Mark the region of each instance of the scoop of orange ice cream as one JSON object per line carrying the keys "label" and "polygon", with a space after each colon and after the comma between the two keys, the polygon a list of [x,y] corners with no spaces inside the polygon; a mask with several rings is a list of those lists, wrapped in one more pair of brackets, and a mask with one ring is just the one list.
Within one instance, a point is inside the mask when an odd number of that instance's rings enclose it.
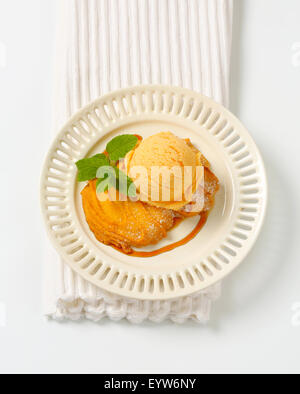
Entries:
{"label": "scoop of orange ice cream", "polygon": [[[191,201],[194,194],[203,176],[202,166],[203,162],[201,153],[187,140],[182,139],[169,132],[161,132],[142,141],[137,148],[129,153],[126,158],[126,164],[129,175],[136,184],[142,200],[147,202],[152,205],[168,209],[179,210]],[[142,172],[137,171],[138,168],[143,168]]]}

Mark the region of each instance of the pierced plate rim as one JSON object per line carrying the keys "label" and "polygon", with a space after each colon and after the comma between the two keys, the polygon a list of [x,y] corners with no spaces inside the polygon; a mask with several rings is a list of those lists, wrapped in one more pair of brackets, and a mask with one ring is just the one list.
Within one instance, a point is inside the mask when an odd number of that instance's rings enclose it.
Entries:
{"label": "pierced plate rim", "polygon": [[[123,297],[145,300],[167,300],[189,295],[207,288],[225,278],[244,260],[256,242],[264,222],[268,198],[268,188],[266,172],[262,157],[252,137],[238,119],[228,110],[208,97],[188,89],[178,87],[159,85],[141,85],[118,90],[107,94],[95,100],[81,109],[66,122],[52,144],[46,157],[41,178],[40,193],[42,213],[49,238],[57,251],[68,265],[83,278],[102,289]],[[147,272],[142,273],[133,269],[126,269],[117,262],[112,264],[98,258],[99,249],[96,251],[78,226],[74,226],[75,206],[69,205],[74,194],[71,180],[74,175],[74,162],[83,157],[81,152],[87,152],[95,141],[101,137],[106,130],[125,122],[149,118],[153,114],[171,119],[175,122],[179,119],[188,123],[204,121],[201,127],[209,127],[208,122],[214,114],[221,115],[210,128],[214,129],[219,122],[226,120],[226,124],[217,135],[234,125],[234,132],[239,138],[233,145],[242,142],[245,146],[236,153],[247,152],[246,160],[255,160],[255,175],[259,181],[259,197],[254,195],[257,202],[252,209],[256,209],[254,226],[248,231],[246,240],[232,238],[232,229],[224,236],[242,245],[238,249],[226,241],[214,248],[218,255],[207,256],[204,262],[198,263],[191,267],[187,266],[184,271],[175,271],[159,275]],[[79,239],[74,244],[65,244],[72,236],[71,229]],[[58,155],[57,150],[68,155],[73,152],[71,159]],[[69,248],[80,247],[83,242],[83,247],[71,254]],[[56,180],[57,184],[49,182],[49,178]],[[60,192],[49,192],[57,187]],[[126,108],[121,102],[128,100]],[[57,219],[52,221],[54,211]],[[227,254],[230,249],[235,255]],[[177,103],[180,111],[176,114]],[[206,120],[205,111],[209,113]],[[135,96],[135,104],[131,101]],[[236,172],[232,176],[236,180]],[[83,119],[85,126],[80,123]],[[75,140],[80,143],[76,146]],[[55,200],[50,202],[49,197]],[[52,174],[50,170],[57,171]],[[54,164],[54,159],[59,164]],[[60,145],[63,141],[66,145]],[[70,168],[64,168],[63,164]],[[64,226],[71,222],[70,226]],[[116,102],[119,107],[115,108]],[[223,258],[218,257],[220,253]]]}

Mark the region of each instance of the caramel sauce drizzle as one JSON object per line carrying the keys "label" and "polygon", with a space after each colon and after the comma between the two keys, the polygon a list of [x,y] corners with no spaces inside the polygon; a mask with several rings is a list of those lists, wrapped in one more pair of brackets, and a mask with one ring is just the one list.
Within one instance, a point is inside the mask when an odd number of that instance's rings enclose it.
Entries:
{"label": "caramel sauce drizzle", "polygon": [[[205,225],[207,221],[208,215],[207,213],[201,213],[201,215],[198,223],[191,233],[181,240],[166,246],[150,252],[142,251],[134,251],[131,253],[126,253],[121,249],[117,248],[113,246],[114,249],[122,253],[132,257],[143,258],[147,258],[154,257],[173,250],[177,248],[186,244],[196,237]],[[180,224],[184,219],[178,219],[175,223],[173,228]]]}

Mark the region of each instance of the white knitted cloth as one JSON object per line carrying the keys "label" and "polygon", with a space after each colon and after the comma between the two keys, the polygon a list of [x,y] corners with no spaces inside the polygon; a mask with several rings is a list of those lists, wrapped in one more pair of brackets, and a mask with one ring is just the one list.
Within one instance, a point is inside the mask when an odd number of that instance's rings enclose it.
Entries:
{"label": "white knitted cloth", "polygon": [[[58,0],[58,16],[56,70],[55,116],[54,128],[55,134],[72,114],[87,103],[107,92],[126,86],[152,83],[176,85],[196,90],[228,106],[230,57],[232,29],[232,0]],[[143,301],[121,298],[105,292],[84,280],[69,268],[48,245],[46,256],[46,315],[58,319],[66,318],[76,320],[84,317],[96,321],[106,316],[114,320],[126,318],[131,322],[139,323],[147,319],[158,322],[168,319],[180,323],[190,319],[200,322],[208,322],[212,302],[220,296],[220,284],[194,295],[173,301]]]}

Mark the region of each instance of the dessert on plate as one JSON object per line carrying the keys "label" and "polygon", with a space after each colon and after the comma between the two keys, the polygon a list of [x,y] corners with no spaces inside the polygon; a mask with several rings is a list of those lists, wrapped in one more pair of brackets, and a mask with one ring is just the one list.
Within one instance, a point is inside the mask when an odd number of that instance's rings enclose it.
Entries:
{"label": "dessert on plate", "polygon": [[[123,253],[137,257],[150,257],[173,249],[186,243],[197,235],[206,222],[208,216],[214,204],[215,196],[219,189],[219,181],[212,171],[209,163],[203,154],[188,140],[182,139],[170,132],[162,132],[144,139],[136,135],[123,135],[115,138],[108,144],[104,153],[77,162],[78,172],[78,182],[89,181],[82,191],[82,203],[87,223],[98,241],[113,247]],[[168,233],[182,221],[191,216],[199,216],[198,224],[187,237],[180,241],[162,248],[149,252],[142,251],[140,248],[155,244],[167,237]]]}

